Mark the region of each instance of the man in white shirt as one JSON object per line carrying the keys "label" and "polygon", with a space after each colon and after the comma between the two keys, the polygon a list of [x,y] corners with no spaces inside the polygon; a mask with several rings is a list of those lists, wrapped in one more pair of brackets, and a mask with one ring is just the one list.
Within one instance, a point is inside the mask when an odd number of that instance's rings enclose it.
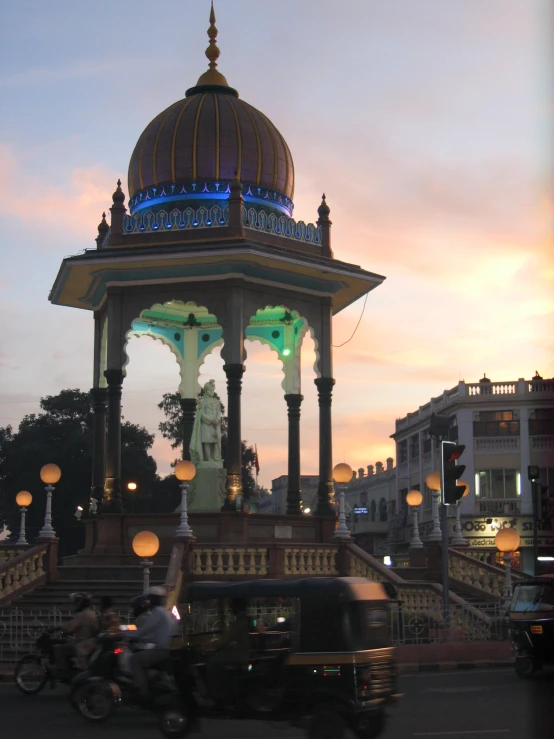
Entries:
{"label": "man in white shirt", "polygon": [[150,601],[150,613],[148,617],[142,620],[137,630],[131,637],[136,640],[155,645],[151,648],[139,650],[132,655],[130,666],[135,686],[139,695],[139,701],[147,703],[149,698],[147,670],[153,668],[169,659],[171,638],[175,632],[177,623],[175,619],[164,607],[166,594],[164,589],[159,587],[151,587],[146,594]]}

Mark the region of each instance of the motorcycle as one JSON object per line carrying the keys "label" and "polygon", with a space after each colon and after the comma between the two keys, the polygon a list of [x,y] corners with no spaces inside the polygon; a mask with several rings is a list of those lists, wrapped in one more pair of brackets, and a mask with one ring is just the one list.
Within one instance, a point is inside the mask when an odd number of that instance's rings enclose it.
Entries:
{"label": "motorcycle", "polygon": [[[130,659],[134,651],[148,646],[117,641],[101,658],[95,659],[89,670],[74,679],[71,698],[82,716],[92,722],[102,722],[109,718],[119,706],[125,703],[131,705],[142,705],[138,699],[130,669]],[[145,707],[160,715],[171,712],[171,725],[168,736],[177,738],[184,736],[188,728],[188,722],[180,707],[181,699],[172,676],[168,672],[170,665],[160,667],[162,668],[149,670],[149,691],[152,701]]]}
{"label": "motorcycle", "polygon": [[74,677],[81,671],[72,659],[68,664],[67,674],[59,675],[55,662],[55,647],[63,645],[68,641],[61,628],[57,627],[43,632],[36,640],[37,651],[26,655],[17,662],[14,674],[15,685],[21,692],[27,695],[34,695],[39,693],[48,681],[52,689],[59,683],[70,684]]}

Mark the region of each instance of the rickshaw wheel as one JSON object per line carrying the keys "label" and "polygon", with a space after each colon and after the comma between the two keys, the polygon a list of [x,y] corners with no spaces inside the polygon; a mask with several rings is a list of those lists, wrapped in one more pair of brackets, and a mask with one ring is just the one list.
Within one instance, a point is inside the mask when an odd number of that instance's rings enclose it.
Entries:
{"label": "rickshaw wheel", "polygon": [[526,655],[527,656],[518,656],[515,661],[515,670],[518,677],[527,679],[532,677],[535,673],[537,668],[535,663],[531,657]]}
{"label": "rickshaw wheel", "polygon": [[354,736],[344,719],[338,713],[327,710],[316,710],[310,725],[308,735],[309,739],[349,739]]}

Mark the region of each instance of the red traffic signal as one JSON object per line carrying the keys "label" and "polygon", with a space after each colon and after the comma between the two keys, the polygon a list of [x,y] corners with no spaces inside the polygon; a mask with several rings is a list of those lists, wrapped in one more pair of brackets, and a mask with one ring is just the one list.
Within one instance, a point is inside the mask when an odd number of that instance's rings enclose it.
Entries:
{"label": "red traffic signal", "polygon": [[457,465],[456,462],[462,455],[465,449],[465,445],[460,445],[453,442],[447,442],[443,441],[441,444],[441,482],[442,502],[446,505],[454,505],[463,496],[464,490],[464,486],[458,486],[457,482],[462,476],[466,468],[465,465]]}

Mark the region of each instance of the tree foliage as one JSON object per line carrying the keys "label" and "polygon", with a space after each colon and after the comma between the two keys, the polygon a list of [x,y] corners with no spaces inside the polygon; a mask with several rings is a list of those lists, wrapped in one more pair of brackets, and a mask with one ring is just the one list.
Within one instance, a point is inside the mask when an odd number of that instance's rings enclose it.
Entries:
{"label": "tree foliage", "polygon": [[[0,428],[0,527],[7,526],[14,536],[19,533],[20,514],[14,498],[19,490],[28,490],[34,497],[27,513],[27,540],[33,542],[43,524],[46,498],[44,487],[40,479],[40,468],[47,463],[55,463],[61,468],[62,476],[54,491],[52,501],[53,526],[60,541],[60,554],[65,555],[74,553],[83,546],[84,527],[74,516],[78,505],[87,512],[91,487],[93,432],[93,412],[89,393],[71,389],[61,391],[58,395],[45,397],[40,400],[41,413],[24,416],[16,433],[11,426]],[[124,487],[129,480],[137,482],[137,493],[124,492],[124,505],[127,510],[145,511],[150,509],[150,502],[155,495],[160,481],[156,473],[156,463],[149,453],[155,437],[142,427],[125,421],[122,425],[122,476]]]}

